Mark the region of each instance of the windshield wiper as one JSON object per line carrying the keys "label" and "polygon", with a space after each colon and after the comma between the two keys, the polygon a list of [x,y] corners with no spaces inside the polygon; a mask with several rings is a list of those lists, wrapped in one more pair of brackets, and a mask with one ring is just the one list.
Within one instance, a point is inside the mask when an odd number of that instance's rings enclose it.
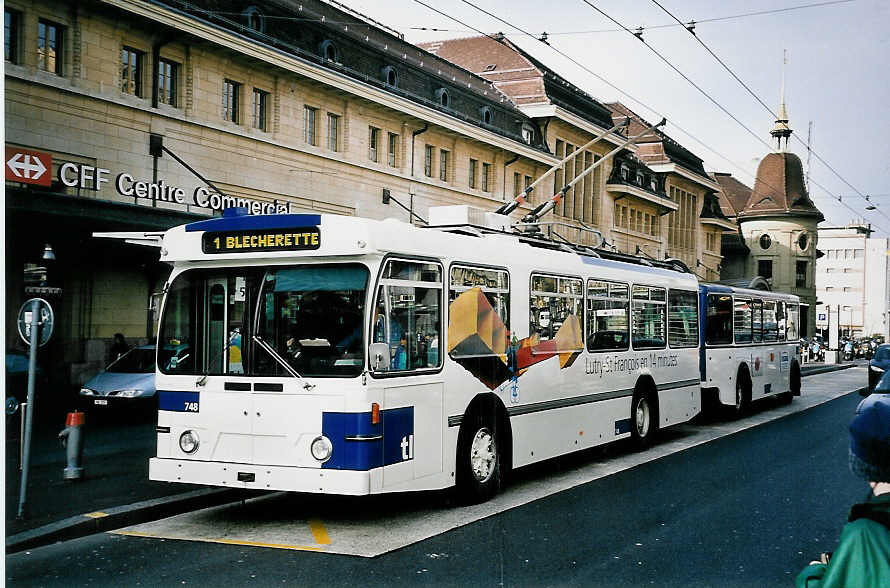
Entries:
{"label": "windshield wiper", "polygon": [[217,353],[208,363],[203,374],[196,383],[196,386],[204,386],[209,375],[210,365],[214,364],[222,355],[227,350],[232,346],[235,340],[240,334],[240,328],[236,327],[231,331],[228,339],[221,349]]}
{"label": "windshield wiper", "polygon": [[315,385],[308,382],[297,372],[293,368],[285,359],[281,357],[279,353],[258,335],[253,335],[252,339],[292,376],[295,377],[303,382],[303,388],[308,391],[314,389]]}

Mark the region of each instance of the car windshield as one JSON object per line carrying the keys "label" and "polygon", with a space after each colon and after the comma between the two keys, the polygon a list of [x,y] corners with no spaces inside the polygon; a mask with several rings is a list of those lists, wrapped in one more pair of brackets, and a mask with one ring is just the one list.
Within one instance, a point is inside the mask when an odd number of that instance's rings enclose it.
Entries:
{"label": "car windshield", "polygon": [[132,349],[110,364],[106,369],[107,372],[116,373],[153,373],[155,370],[155,348],[140,348]]}
{"label": "car windshield", "polygon": [[875,360],[884,361],[890,360],[890,347],[881,347],[877,349],[874,358]]}

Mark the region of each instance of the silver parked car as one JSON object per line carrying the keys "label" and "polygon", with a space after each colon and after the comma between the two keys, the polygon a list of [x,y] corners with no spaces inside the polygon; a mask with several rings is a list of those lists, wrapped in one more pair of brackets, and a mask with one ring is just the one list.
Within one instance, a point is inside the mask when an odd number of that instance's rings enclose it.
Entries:
{"label": "silver parked car", "polygon": [[155,380],[156,345],[146,345],[131,349],[110,364],[102,371],[89,380],[80,390],[80,397],[89,407],[106,407],[135,404],[142,400],[147,404],[149,399],[153,400],[156,395]]}

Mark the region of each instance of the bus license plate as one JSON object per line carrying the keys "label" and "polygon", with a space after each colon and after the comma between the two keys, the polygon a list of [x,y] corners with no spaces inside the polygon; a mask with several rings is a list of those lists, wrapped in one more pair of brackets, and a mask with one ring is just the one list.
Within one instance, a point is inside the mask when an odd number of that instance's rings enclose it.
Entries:
{"label": "bus license plate", "polygon": [[103,405],[103,406],[108,404],[108,401],[105,399],[94,399],[94,405]]}

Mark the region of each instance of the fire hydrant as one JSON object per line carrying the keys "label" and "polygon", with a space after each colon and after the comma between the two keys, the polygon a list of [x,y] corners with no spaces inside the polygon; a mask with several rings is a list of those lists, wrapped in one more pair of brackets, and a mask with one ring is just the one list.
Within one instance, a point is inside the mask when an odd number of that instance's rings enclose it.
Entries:
{"label": "fire hydrant", "polygon": [[84,469],[81,465],[83,449],[83,429],[85,421],[85,413],[78,411],[68,413],[66,421],[66,428],[60,432],[58,436],[62,444],[67,450],[67,466],[63,471],[63,478],[66,480],[77,480],[82,477]]}

